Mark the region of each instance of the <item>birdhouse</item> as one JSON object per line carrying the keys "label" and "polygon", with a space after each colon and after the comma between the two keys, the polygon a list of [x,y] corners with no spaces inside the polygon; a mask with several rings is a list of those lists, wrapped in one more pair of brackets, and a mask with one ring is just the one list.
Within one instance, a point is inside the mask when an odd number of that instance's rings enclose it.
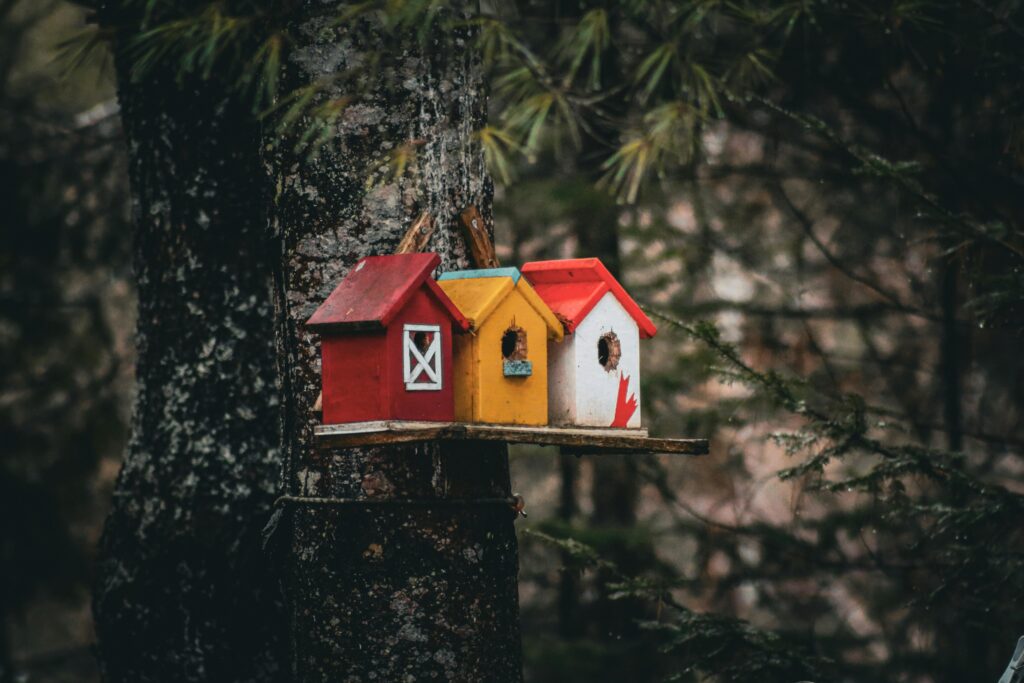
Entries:
{"label": "birdhouse", "polygon": [[307,321],[306,326],[321,335],[323,418],[325,424],[381,420],[451,421],[454,417],[454,396],[452,376],[453,333],[468,330],[468,322],[430,275],[440,262],[438,255],[417,253],[362,258]]}
{"label": "birdhouse", "polygon": [[437,282],[469,321],[471,333],[455,339],[454,356],[455,413],[457,421],[536,425],[546,425],[548,420],[548,341],[562,339],[562,325],[515,267],[444,273]]}
{"label": "birdhouse", "polygon": [[525,263],[522,276],[532,284],[536,292],[564,324],[566,337],[562,343],[549,345],[549,412],[551,424],[605,427],[640,428],[641,424],[639,339],[653,337],[657,328],[598,258],[586,258]]}

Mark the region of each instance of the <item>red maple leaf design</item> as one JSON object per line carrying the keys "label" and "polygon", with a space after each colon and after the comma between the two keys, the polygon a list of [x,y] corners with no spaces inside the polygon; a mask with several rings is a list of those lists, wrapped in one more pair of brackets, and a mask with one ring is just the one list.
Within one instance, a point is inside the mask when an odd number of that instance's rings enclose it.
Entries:
{"label": "red maple leaf design", "polygon": [[620,372],[620,377],[614,417],[610,427],[625,428],[628,422],[637,409],[637,402],[635,394],[630,393],[627,400],[627,395],[629,388],[629,377]]}

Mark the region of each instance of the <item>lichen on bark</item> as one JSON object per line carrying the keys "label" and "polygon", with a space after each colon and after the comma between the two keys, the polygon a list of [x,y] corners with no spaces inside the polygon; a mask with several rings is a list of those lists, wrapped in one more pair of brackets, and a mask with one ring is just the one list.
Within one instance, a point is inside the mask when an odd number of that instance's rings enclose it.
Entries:
{"label": "lichen on bark", "polygon": [[[507,452],[503,445],[476,443],[456,447],[432,445],[317,452],[312,439],[318,416],[311,410],[319,390],[318,341],[302,324],[359,257],[391,253],[419,211],[429,211],[439,225],[427,248],[441,255],[443,270],[469,265],[457,226],[459,211],[472,202],[489,216],[492,192],[480,149],[471,142],[485,115],[486,96],[481,65],[465,33],[440,32],[425,43],[395,39],[370,20],[340,27],[331,24],[333,3],[306,2],[290,28],[296,44],[285,71],[284,87],[290,90],[365,64],[380,50],[390,51],[383,70],[334,123],[315,161],[310,161],[287,139],[267,146],[266,165],[276,187],[270,225],[281,245],[276,297],[278,354],[283,380],[284,443],[289,490],[303,495],[354,498],[468,498],[509,495]],[[521,680],[516,576],[516,548],[512,511],[498,506],[417,508],[292,506],[287,584],[293,637],[292,671],[296,681]],[[417,154],[407,173],[392,178],[385,163],[397,145],[413,145]],[[343,80],[323,98],[346,97]]]}
{"label": "lichen on bark", "polygon": [[[427,43],[396,41],[371,23],[338,27],[329,20],[341,3],[308,1],[299,5],[289,30],[293,48],[282,85],[287,89],[371,64],[382,49],[390,52],[369,88],[332,123],[327,144],[315,160],[294,148],[295,138],[258,127],[245,100],[218,74],[184,74],[172,64],[157,65],[142,79],[131,79],[132,62],[122,43],[116,57],[133,192],[139,303],[137,389],[131,441],[102,541],[95,605],[101,667],[109,681],[446,680],[521,680],[513,512],[500,506],[417,508],[291,508],[269,547],[286,537],[283,575],[260,549],[261,531],[279,491],[351,498],[491,498],[510,493],[506,447],[480,443],[326,452],[314,449],[312,407],[319,388],[318,346],[301,324],[360,256],[391,251],[414,216],[428,210],[439,225],[428,248],[442,255],[442,270],[469,265],[456,225],[459,211],[472,202],[489,218],[492,189],[472,133],[484,121],[486,101],[481,66],[465,34],[440,32]],[[397,145],[416,150],[407,172],[393,178],[388,162]],[[100,11],[107,25],[126,26],[125,15],[111,16],[111,3]],[[290,600],[286,611],[279,588],[283,577]],[[329,97],[345,96],[340,78]]]}
{"label": "lichen on bark", "polygon": [[130,79],[131,62],[121,45],[116,58],[122,114],[130,158],[138,302],[136,388],[131,439],[102,538],[94,603],[101,667],[106,680],[129,683],[168,681],[268,682],[285,679],[286,641],[280,585],[260,551],[260,534],[278,489],[280,465],[277,372],[274,354],[271,262],[264,206],[258,201],[263,183],[259,131],[249,112],[217,78],[184,77],[172,66],[152,71],[144,80]]}

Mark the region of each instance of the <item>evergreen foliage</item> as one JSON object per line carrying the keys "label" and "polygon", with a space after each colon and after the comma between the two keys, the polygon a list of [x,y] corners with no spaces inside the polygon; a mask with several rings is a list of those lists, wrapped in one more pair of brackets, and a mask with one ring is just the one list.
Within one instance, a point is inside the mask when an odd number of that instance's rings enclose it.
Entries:
{"label": "evergreen foliage", "polygon": [[[994,435],[965,425],[963,375],[971,368],[1006,402],[1021,399],[1019,358],[1005,347],[1020,345],[1024,296],[1022,216],[1024,11],[1016,0],[947,2],[693,0],[554,3],[484,4],[480,13],[440,0],[381,0],[346,5],[336,23],[367,22],[444,50],[478,50],[492,77],[492,122],[465,143],[481,145],[495,177],[513,198],[519,183],[569,206],[569,183],[537,169],[586,149],[584,173],[623,204],[634,219],[624,233],[666,245],[661,260],[677,259],[689,276],[707,271],[714,251],[729,253],[770,280],[811,273],[811,259],[867,293],[832,311],[813,310],[785,299],[770,309],[734,303],[731,307],[761,318],[806,321],[819,315],[847,322],[869,357],[879,363],[877,395],[863,395],[851,373],[836,372],[823,352],[805,377],[755,363],[712,324],[689,321],[721,312],[695,304],[695,278],[649,311],[681,335],[675,367],[652,380],[651,398],[665,414],[682,376],[691,389],[710,375],[744,389],[703,414],[690,414],[692,428],[706,430],[779,422],[792,426],[771,436],[794,460],[778,474],[814,503],[791,524],[724,523],[704,517],[675,495],[662,465],[646,460],[641,473],[663,498],[681,532],[697,541],[703,555],[725,554],[731,567],[709,594],[698,577],[666,576],[650,565],[630,575],[578,540],[544,536],[578,566],[600,569],[617,597],[645,600],[657,613],[645,621],[680,680],[918,680],[993,680],[1015,638],[1023,583],[1018,426],[996,423]],[[228,72],[265,124],[301,133],[287,136],[313,157],[330,141],[325,129],[357,105],[369,82],[389,76],[394,55],[382,48],[356,70],[334,73],[300,91],[281,92],[278,74],[292,47],[283,22],[295,2],[133,0],[101,7],[105,23],[140,80],[155,65],[172,59],[183,72]],[[907,360],[873,346],[881,325],[897,340],[933,339],[939,355],[935,397],[909,396],[891,363]],[[725,605],[724,595],[753,582],[768,596],[766,628],[686,607],[690,599]],[[727,129],[762,139],[764,154],[741,168],[710,147]],[[698,227],[691,245],[665,222],[662,210],[673,190],[690,192]],[[852,629],[819,589],[838,584],[861,593],[869,628]],[[710,165],[736,180],[732,215],[699,189]],[[750,227],[769,214],[768,203],[800,236],[777,244]],[[396,140],[388,172],[399,177],[415,161],[417,140]],[[904,283],[877,272],[913,256],[929,263],[930,282],[908,267]],[[839,216],[842,225],[828,240],[819,235],[823,221]],[[992,349],[990,359],[963,349],[975,329],[977,349]],[[776,268],[764,254],[786,254],[791,267]],[[655,272],[645,289],[655,293],[669,276]],[[715,230],[708,215],[729,215],[730,226]],[[76,49],[100,44],[89,36]]]}

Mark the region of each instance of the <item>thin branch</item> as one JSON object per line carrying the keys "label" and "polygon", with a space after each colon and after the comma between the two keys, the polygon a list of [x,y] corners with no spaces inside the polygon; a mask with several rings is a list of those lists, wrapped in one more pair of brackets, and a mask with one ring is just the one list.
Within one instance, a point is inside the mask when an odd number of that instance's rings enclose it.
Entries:
{"label": "thin branch", "polygon": [[781,199],[809,239],[830,264],[850,279],[868,288],[883,298],[897,310],[935,322],[942,320],[940,315],[917,308],[904,303],[894,294],[887,291],[877,284],[855,272],[834,255],[815,233],[813,229],[813,221],[794,204],[780,183],[774,183],[773,188],[777,197]]}
{"label": "thin branch", "polygon": [[[789,110],[762,96],[751,93],[750,99],[808,129],[816,131],[834,145],[858,161],[867,169],[877,169],[882,165],[892,168],[897,165],[880,155],[862,148],[857,144],[848,142],[821,119]],[[1017,246],[987,233],[983,225],[972,219],[953,212],[945,207],[930,193],[924,190],[915,182],[910,180],[902,172],[893,172],[886,174],[896,185],[928,207],[949,224],[959,226],[970,235],[978,239],[997,244],[1020,258],[1024,258],[1024,250]]]}
{"label": "thin branch", "polygon": [[872,315],[891,313],[904,313],[904,309],[882,302],[845,306],[807,308],[761,305],[742,301],[716,300],[683,305],[678,307],[680,313],[687,316],[700,316],[725,311],[733,311],[752,316],[804,320],[817,319],[834,320],[851,319],[856,320]]}
{"label": "thin branch", "polygon": [[1008,29],[1020,38],[1024,39],[1024,30],[1019,27],[1008,17],[1000,15],[992,8],[980,0],[970,0],[970,2],[992,18],[998,23]]}

